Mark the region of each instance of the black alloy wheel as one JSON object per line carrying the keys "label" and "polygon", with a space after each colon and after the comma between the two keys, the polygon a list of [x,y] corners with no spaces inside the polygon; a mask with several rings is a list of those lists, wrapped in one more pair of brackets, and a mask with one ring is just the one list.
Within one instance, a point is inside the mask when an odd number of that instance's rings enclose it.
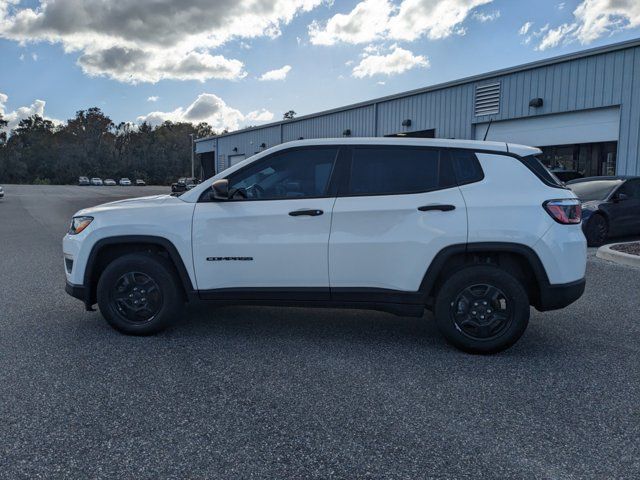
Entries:
{"label": "black alloy wheel", "polygon": [[149,252],[133,252],[114,259],[109,263],[101,274],[96,289],[97,299],[102,315],[112,327],[123,333],[133,335],[148,335],[160,332],[176,321],[185,299],[185,295],[175,267],[169,259],[160,254]]}
{"label": "black alloy wheel", "polygon": [[163,301],[163,295],[157,283],[145,273],[135,271],[124,273],[115,283],[110,293],[110,300],[112,308],[120,314],[125,319],[135,324],[145,323],[150,321],[158,314],[162,307]]}
{"label": "black alloy wheel", "polygon": [[512,346],[522,336],[528,324],[530,313],[530,302],[528,293],[524,283],[519,277],[497,265],[486,265],[475,264],[460,269],[447,277],[436,293],[434,305],[434,312],[436,323],[441,334],[453,345],[466,352],[480,354],[490,354],[502,351]]}
{"label": "black alloy wheel", "polygon": [[476,284],[468,287],[461,291],[451,305],[450,314],[455,325],[461,332],[473,339],[489,340],[496,337],[503,333],[512,320],[512,312],[505,293],[495,286],[486,284]]}

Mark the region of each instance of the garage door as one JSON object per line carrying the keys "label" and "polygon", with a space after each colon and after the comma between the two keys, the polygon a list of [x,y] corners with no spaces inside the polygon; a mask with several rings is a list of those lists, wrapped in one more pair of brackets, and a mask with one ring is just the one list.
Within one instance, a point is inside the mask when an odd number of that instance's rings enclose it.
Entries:
{"label": "garage door", "polygon": [[[534,146],[546,146],[614,141],[618,141],[620,114],[619,107],[548,115],[543,115],[536,117],[493,122],[488,133],[487,140],[508,142]],[[476,140],[482,140],[488,127],[488,123],[476,124],[475,135]]]}
{"label": "garage door", "polygon": [[229,166],[232,166],[238,163],[246,158],[244,154],[238,154],[236,155],[229,155]]}

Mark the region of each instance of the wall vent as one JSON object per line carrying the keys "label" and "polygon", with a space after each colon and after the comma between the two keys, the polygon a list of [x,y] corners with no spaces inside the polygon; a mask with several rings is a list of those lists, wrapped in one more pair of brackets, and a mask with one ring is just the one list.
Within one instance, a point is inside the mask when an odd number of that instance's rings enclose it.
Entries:
{"label": "wall vent", "polygon": [[499,81],[495,83],[476,86],[475,95],[475,101],[474,108],[475,116],[479,116],[497,114],[500,112],[500,89],[501,85]]}

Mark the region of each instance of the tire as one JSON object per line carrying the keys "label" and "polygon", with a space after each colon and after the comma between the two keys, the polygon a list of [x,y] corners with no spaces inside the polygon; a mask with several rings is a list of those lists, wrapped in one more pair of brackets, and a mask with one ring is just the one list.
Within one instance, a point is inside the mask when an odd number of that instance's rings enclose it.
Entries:
{"label": "tire", "polygon": [[588,246],[593,247],[598,247],[603,245],[607,240],[609,232],[608,223],[605,217],[599,214],[594,214],[588,221],[585,230],[585,237],[586,237]]}
{"label": "tire", "polygon": [[528,295],[520,281],[508,272],[493,266],[478,265],[467,267],[458,271],[447,278],[436,295],[434,313],[438,329],[448,342],[463,351],[476,354],[490,354],[499,352],[507,349],[517,342],[527,328],[530,314],[530,305]]}
{"label": "tire", "polygon": [[97,287],[97,300],[102,315],[113,328],[127,335],[150,335],[160,332],[173,323],[183,303],[182,291],[173,266],[168,260],[156,254],[140,252],[123,255],[111,262],[101,274]]}

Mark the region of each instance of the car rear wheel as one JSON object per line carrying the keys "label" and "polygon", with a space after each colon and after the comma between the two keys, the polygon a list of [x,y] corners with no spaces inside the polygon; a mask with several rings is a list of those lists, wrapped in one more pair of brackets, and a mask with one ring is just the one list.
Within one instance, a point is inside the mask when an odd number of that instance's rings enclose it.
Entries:
{"label": "car rear wheel", "polygon": [[458,348],[469,353],[488,354],[500,352],[510,347],[522,336],[528,324],[530,312],[528,295],[520,281],[509,273],[497,267],[484,265],[467,267],[455,273],[446,279],[436,296],[434,312],[438,329],[449,342]]}
{"label": "car rear wheel", "polygon": [[182,304],[181,290],[175,274],[175,270],[170,262],[159,255],[143,252],[124,255],[116,259],[107,266],[100,277],[97,287],[97,299],[101,313],[111,326],[122,333],[133,335],[148,335],[156,333],[166,328],[174,321]]}
{"label": "car rear wheel", "polygon": [[606,219],[601,214],[594,214],[587,222],[585,234],[587,241],[589,247],[598,247],[602,245],[606,242],[608,235],[608,224]]}

